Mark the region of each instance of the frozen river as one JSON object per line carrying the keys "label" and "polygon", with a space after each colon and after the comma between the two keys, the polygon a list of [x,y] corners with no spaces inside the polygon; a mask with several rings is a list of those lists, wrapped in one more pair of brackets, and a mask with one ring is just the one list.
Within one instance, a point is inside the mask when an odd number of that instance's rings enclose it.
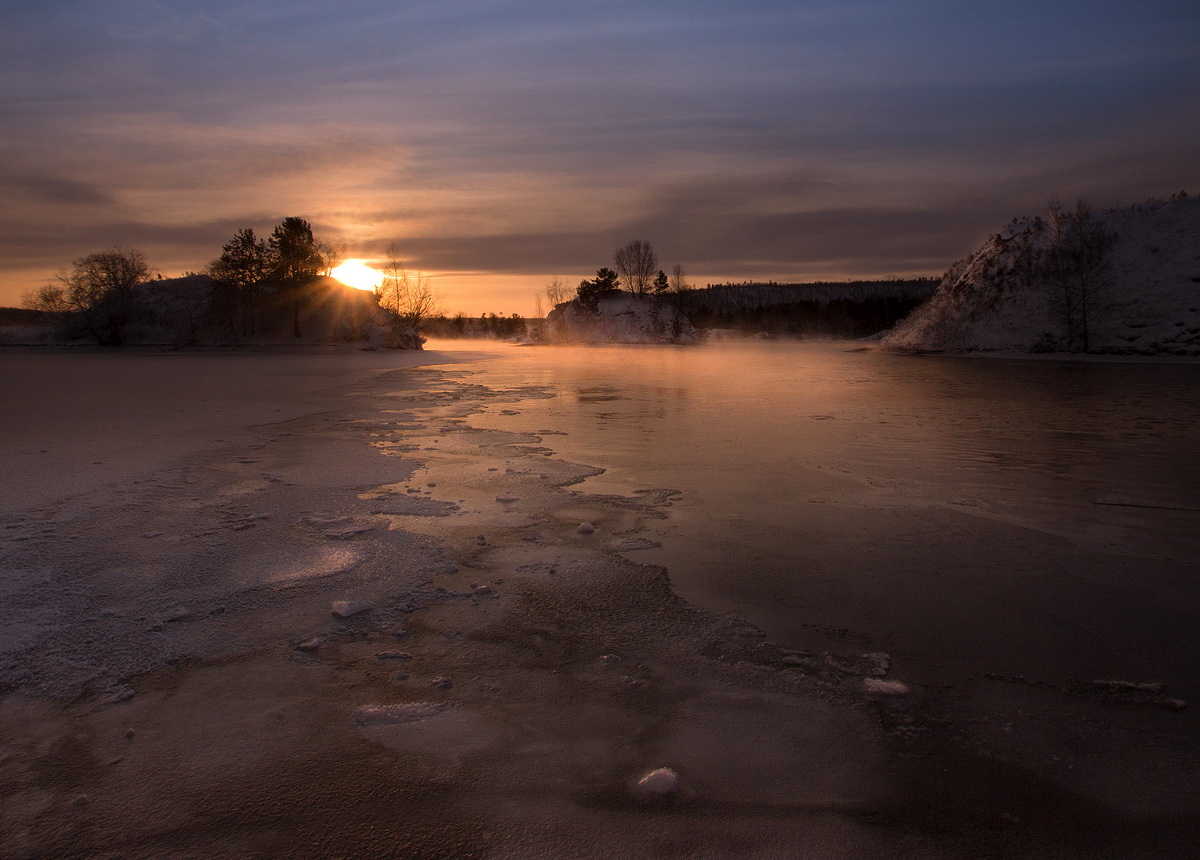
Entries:
{"label": "frozen river", "polygon": [[504,430],[553,431],[542,440],[557,456],[607,469],[581,486],[585,492],[631,494],[640,489],[668,487],[681,491],[666,520],[650,524],[661,547],[630,555],[666,567],[677,592],[698,605],[748,618],[781,644],[808,649],[889,651],[896,675],[923,684],[952,684],[990,673],[1056,683],[1099,678],[1165,682],[1187,697],[1200,670],[1197,640],[1200,556],[1200,365],[1193,363],[998,359],[901,355],[855,349],[853,345],[741,342],[696,347],[510,348],[501,360],[465,365],[488,388],[544,385],[556,396],[488,410],[471,423]]}
{"label": "frozen river", "polygon": [[[1197,440],[1199,362],[910,357],[834,344],[742,342],[691,347],[523,348],[503,344],[435,343],[425,354],[349,350],[8,352],[0,561],[6,618],[0,639],[0,855],[25,857],[310,856],[318,845],[354,857],[582,857],[1064,858],[1193,857],[1200,818]],[[636,793],[641,777],[665,766],[683,787],[664,805]]]}

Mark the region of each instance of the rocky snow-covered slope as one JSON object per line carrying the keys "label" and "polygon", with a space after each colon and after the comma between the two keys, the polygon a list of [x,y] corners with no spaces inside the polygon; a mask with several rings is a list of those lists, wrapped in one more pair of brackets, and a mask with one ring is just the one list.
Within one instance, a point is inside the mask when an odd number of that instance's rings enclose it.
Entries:
{"label": "rocky snow-covered slope", "polygon": [[[1054,231],[1042,217],[1015,221],[973,253],[950,268],[934,295],[880,342],[887,347],[919,349],[1039,352],[1080,350],[1081,337],[1069,335],[1061,288],[1048,261]],[[1093,221],[1113,236],[1106,267],[1091,298],[1087,339],[1089,352],[1200,355],[1200,198],[1183,198],[1167,202],[1156,201],[1092,215]]]}

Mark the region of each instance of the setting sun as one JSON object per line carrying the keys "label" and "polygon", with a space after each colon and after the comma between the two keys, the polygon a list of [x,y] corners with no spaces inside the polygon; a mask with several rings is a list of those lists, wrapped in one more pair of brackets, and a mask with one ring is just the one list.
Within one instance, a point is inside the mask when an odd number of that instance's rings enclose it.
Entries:
{"label": "setting sun", "polygon": [[371,267],[361,260],[349,260],[334,268],[331,273],[332,277],[352,287],[366,291],[374,290],[382,280],[382,273]]}

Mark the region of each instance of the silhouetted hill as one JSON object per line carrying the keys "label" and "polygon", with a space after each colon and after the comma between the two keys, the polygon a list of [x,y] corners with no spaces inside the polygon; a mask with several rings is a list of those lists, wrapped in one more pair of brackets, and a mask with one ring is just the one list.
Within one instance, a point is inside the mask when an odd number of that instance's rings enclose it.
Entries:
{"label": "silhouetted hill", "polygon": [[[339,343],[400,348],[420,348],[421,338],[411,327],[400,325],[393,315],[379,307],[372,294],[324,277],[292,290],[263,287],[256,291],[248,310],[221,295],[207,275],[152,280],[135,288],[133,305],[121,339],[122,344],[175,346],[206,345],[306,345]],[[86,321],[78,314],[59,314],[11,308],[0,311],[0,344],[36,344],[87,342],[91,337]]]}

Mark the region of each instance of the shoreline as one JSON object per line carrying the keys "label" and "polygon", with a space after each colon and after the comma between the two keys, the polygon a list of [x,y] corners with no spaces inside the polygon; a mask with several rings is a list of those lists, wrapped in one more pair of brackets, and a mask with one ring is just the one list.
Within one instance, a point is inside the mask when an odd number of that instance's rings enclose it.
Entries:
{"label": "shoreline", "polygon": [[[673,490],[652,488],[634,497],[588,495],[572,488],[598,468],[558,460],[542,436],[473,428],[469,418],[480,406],[551,395],[537,386],[491,391],[463,369],[421,366],[372,376],[319,395],[332,408],[254,427],[247,441],[197,452],[99,504],[31,505],[3,544],[6,560],[24,561],[28,582],[7,583],[17,613],[58,612],[36,639],[3,654],[1,787],[7,799],[0,856],[419,857],[764,857],[1130,856],[1131,848],[1183,844],[1193,817],[1140,826],[1024,771],[1011,738],[988,750],[945,745],[938,691],[890,689],[882,655],[824,654],[779,649],[748,623],[698,610],[674,595],[665,571],[635,562],[642,523],[662,516]],[[679,792],[657,800],[639,797],[630,784],[659,766],[679,773]],[[1053,708],[1051,691],[1017,687],[1013,695],[1031,709]],[[374,605],[342,618],[330,615],[338,600]],[[60,569],[33,570],[37,557]]]}

